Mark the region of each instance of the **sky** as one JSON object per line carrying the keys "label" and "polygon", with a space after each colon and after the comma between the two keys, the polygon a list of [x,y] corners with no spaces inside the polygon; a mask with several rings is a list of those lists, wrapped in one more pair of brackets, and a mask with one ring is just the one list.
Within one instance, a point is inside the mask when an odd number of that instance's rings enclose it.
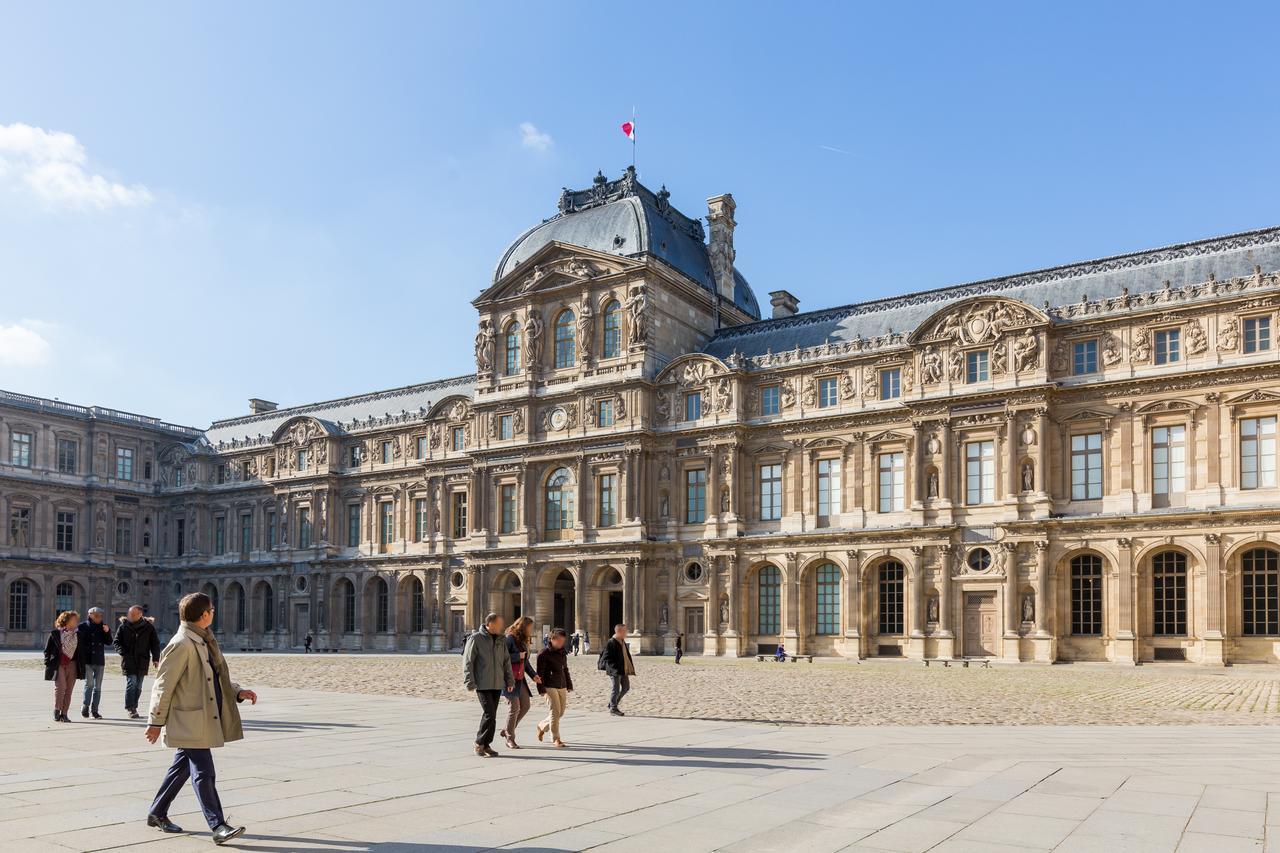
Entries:
{"label": "sky", "polygon": [[469,373],[476,316],[469,302],[488,284],[500,253],[520,232],[553,214],[561,187],[586,187],[597,170],[618,176],[633,152],[618,126],[637,110],[639,175],[688,215],[705,216],[707,197],[731,191],[737,202],[736,260],[766,309],[769,290],[788,289],[813,309],[1279,224],[1280,69],[1271,46],[1280,18],[1276,3],[638,3],[276,2],[60,4],[0,0],[0,389],[122,409],[194,426],[246,413],[250,396],[292,405]]}

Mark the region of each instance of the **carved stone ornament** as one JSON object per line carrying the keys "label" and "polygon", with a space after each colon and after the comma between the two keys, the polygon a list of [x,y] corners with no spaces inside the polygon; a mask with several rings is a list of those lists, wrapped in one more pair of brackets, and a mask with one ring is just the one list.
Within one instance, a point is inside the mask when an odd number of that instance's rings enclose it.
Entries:
{"label": "carved stone ornament", "polygon": [[959,350],[952,350],[949,355],[948,364],[948,373],[949,379],[953,382],[957,382],[961,380],[963,376],[964,362],[964,356]]}
{"label": "carved stone ornament", "polygon": [[876,371],[872,367],[868,366],[863,368],[862,382],[863,388],[863,397],[867,399],[874,399],[877,395]]}
{"label": "carved stone ornament", "polygon": [[1122,360],[1121,343],[1118,337],[1114,333],[1108,332],[1103,335],[1101,340],[1102,346],[1102,358],[1104,366],[1113,366],[1117,364]]}
{"label": "carved stone ornament", "polygon": [[1050,354],[1049,366],[1052,372],[1056,374],[1063,374],[1068,373],[1070,369],[1071,347],[1069,343],[1064,340],[1059,340]]}
{"label": "carved stone ornament", "polygon": [[1233,352],[1237,349],[1239,342],[1239,322],[1235,317],[1227,318],[1220,324],[1217,339],[1217,350],[1221,352]]}
{"label": "carved stone ornament", "polygon": [[723,414],[729,413],[733,404],[732,383],[728,377],[722,377],[715,383],[715,403],[717,412]]}
{"label": "carved stone ornament", "polygon": [[667,394],[660,391],[655,393],[655,411],[657,419],[660,424],[670,423],[672,412],[670,400]]}
{"label": "carved stone ornament", "polygon": [[1208,342],[1206,333],[1199,319],[1192,318],[1186,326],[1186,348],[1189,355],[1202,355],[1208,348]]}
{"label": "carved stone ornament", "polygon": [[685,365],[679,376],[679,384],[685,387],[704,384],[714,372],[711,363],[704,361],[694,361]]}
{"label": "carved stone ornament", "polygon": [[850,400],[855,397],[855,388],[853,375],[850,371],[846,371],[841,374],[839,391],[842,399]]}
{"label": "carved stone ornament", "polygon": [[1004,341],[998,341],[992,347],[990,351],[990,372],[994,375],[1000,375],[1006,373],[1008,368],[1008,351]]}
{"label": "carved stone ornament", "polygon": [[496,346],[496,334],[490,320],[481,320],[479,330],[475,339],[475,353],[478,373],[489,373],[493,372]]}
{"label": "carved stone ornament", "polygon": [[461,401],[457,401],[450,408],[448,418],[453,421],[461,421],[467,418],[468,412],[466,404]]}
{"label": "carved stone ornament", "polygon": [[931,343],[926,346],[921,356],[921,384],[926,386],[938,384],[942,381],[943,371],[942,356]]}
{"label": "carved stone ornament", "polygon": [[929,340],[950,340],[966,346],[994,341],[1011,328],[1032,325],[1038,318],[1024,307],[1008,301],[978,303],[962,311],[950,312],[935,322],[932,328],[923,336]]}
{"label": "carved stone ornament", "polygon": [[912,362],[909,361],[903,365],[901,372],[901,391],[906,392],[911,391],[915,383],[915,368]]}
{"label": "carved stone ornament", "polygon": [[523,353],[526,367],[532,369],[540,361],[542,350],[544,323],[538,311],[531,310],[526,320],[524,331],[524,349]]}
{"label": "carved stone ornament", "polygon": [[589,298],[584,300],[579,310],[577,325],[577,337],[579,358],[584,364],[591,359],[595,325],[594,321],[595,317]]}
{"label": "carved stone ornament", "polygon": [[288,434],[289,441],[299,448],[303,448],[315,438],[320,435],[320,429],[316,423],[311,420],[305,419],[297,422],[291,429]]}
{"label": "carved stone ornament", "polygon": [[1014,369],[1016,373],[1022,373],[1032,371],[1038,368],[1040,347],[1039,337],[1034,331],[1027,329],[1022,334],[1015,337],[1012,346]]}
{"label": "carved stone ornament", "polygon": [[1149,329],[1141,327],[1134,331],[1131,348],[1130,357],[1130,361],[1135,364],[1147,362],[1150,358],[1151,354],[1151,342]]}
{"label": "carved stone ornament", "polygon": [[817,391],[815,379],[812,378],[804,380],[802,396],[804,406],[810,408],[815,407],[817,403]]}
{"label": "carved stone ornament", "polygon": [[643,348],[648,340],[647,301],[643,287],[636,286],[632,289],[624,305],[628,318],[628,334],[629,346],[636,349]]}
{"label": "carved stone ornament", "polygon": [[782,409],[791,409],[796,403],[796,396],[794,388],[794,380],[789,379],[780,384],[780,405]]}

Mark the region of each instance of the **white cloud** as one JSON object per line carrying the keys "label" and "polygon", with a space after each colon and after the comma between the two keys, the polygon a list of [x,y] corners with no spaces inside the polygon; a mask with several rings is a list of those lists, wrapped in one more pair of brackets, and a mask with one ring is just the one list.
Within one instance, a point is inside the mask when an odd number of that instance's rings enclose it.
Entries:
{"label": "white cloud", "polygon": [[76,209],[104,209],[117,206],[137,206],[151,203],[152,195],[146,187],[138,184],[127,186],[87,170],[88,159],[84,147],[71,133],[50,131],[20,123],[8,125],[0,124],[0,189],[29,192],[51,207],[66,207]]}
{"label": "white cloud", "polygon": [[550,135],[541,131],[532,122],[522,122],[519,127],[521,135],[521,144],[526,148],[538,151],[546,151],[552,146],[554,141]]}
{"label": "white cloud", "polygon": [[40,331],[46,324],[31,320],[21,320],[13,325],[0,325],[0,365],[15,367],[32,367],[44,365],[50,360],[52,353],[52,346]]}

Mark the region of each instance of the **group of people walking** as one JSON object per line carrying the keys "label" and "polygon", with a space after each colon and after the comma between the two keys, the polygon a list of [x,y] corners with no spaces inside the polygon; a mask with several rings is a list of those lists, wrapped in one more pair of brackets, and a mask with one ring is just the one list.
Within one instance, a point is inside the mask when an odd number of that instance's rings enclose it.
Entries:
{"label": "group of people walking", "polygon": [[[475,692],[481,707],[481,718],[474,745],[475,755],[488,758],[500,755],[491,747],[496,735],[502,737],[508,749],[519,750],[517,727],[530,709],[534,690],[546,699],[548,714],[534,729],[540,743],[550,732],[554,747],[565,748],[568,744],[561,738],[560,722],[566,710],[568,697],[574,688],[568,665],[569,650],[578,653],[578,634],[574,633],[572,646],[564,628],[554,628],[544,639],[542,649],[535,654],[530,651],[534,641],[534,622],[528,617],[519,617],[508,628],[499,613],[488,613],[481,627],[468,637],[463,654],[463,680],[467,690]],[[600,656],[598,667],[612,678],[612,686],[608,706],[612,715],[625,716],[619,704],[630,689],[630,678],[636,672],[626,643],[627,627],[619,623]],[[504,697],[507,701],[507,718],[504,728],[497,730],[498,704]]]}
{"label": "group of people walking", "polygon": [[126,714],[131,718],[139,718],[137,709],[143,682],[152,663],[159,663],[161,653],[159,639],[152,620],[146,617],[141,606],[133,606],[121,619],[114,635],[102,609],[95,606],[88,611],[88,618],[82,622],[77,611],[64,611],[57,616],[44,650],[45,680],[54,682],[54,721],[70,722],[69,714],[76,681],[84,680],[81,713],[82,718],[103,719],[100,710],[107,647],[113,645],[120,658],[121,668],[126,680],[124,703]]}

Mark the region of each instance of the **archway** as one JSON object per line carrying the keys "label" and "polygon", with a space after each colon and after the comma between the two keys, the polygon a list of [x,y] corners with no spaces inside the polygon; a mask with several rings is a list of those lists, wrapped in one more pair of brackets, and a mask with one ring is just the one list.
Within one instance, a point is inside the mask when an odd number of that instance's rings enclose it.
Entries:
{"label": "archway", "polygon": [[217,630],[224,624],[218,612],[219,597],[217,587],[212,583],[206,583],[201,590],[210,600],[214,609],[214,615],[213,620],[210,626],[210,630]]}
{"label": "archway", "polygon": [[576,619],[576,588],[573,574],[566,569],[562,569],[556,574],[552,587],[552,621],[553,627],[562,627],[571,634],[577,630]]}
{"label": "archway", "polygon": [[594,601],[594,619],[590,622],[597,630],[597,636],[601,642],[613,633],[614,626],[626,621],[624,614],[624,585],[623,578],[619,570],[611,566],[604,566],[596,572],[591,591]]}
{"label": "archway", "polygon": [[494,579],[488,597],[488,611],[497,613],[502,616],[505,622],[509,625],[523,614],[522,599],[522,582],[515,572],[510,570],[501,570]]}

